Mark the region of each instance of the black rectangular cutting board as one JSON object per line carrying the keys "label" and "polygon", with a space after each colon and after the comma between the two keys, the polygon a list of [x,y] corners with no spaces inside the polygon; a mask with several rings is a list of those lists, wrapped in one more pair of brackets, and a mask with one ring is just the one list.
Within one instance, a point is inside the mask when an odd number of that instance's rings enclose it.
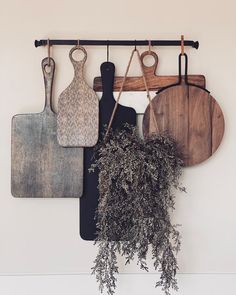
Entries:
{"label": "black rectangular cutting board", "polygon": [[[93,162],[92,158],[94,154],[94,148],[84,148],[84,188],[82,197],[80,199],[80,236],[85,240],[94,240],[96,237],[96,224],[95,213],[97,208],[99,196],[98,183],[98,171],[92,172],[90,173],[88,170]],[[113,109],[115,105],[115,100],[113,94],[113,88],[115,68],[114,64],[110,62],[104,62],[101,66],[101,74],[103,86],[103,92],[102,97],[99,103],[99,139],[102,140],[102,136],[104,131],[104,124],[108,125]],[[126,122],[134,126],[136,125],[136,113],[134,109],[120,105],[119,104],[112,124],[112,129],[122,128],[122,125]]]}
{"label": "black rectangular cutting board", "polygon": [[64,148],[58,145],[56,133],[57,131],[57,124],[56,115],[52,109],[51,103],[52,97],[52,89],[55,66],[54,60],[50,58],[50,66],[48,66],[49,59],[45,58],[42,62],[42,67],[45,85],[45,94],[46,98],[44,110],[40,113],[30,114],[22,114],[16,115],[12,118],[11,151],[11,189],[13,197],[41,197],[46,198],[55,197],[79,197],[82,195],[83,183],[83,150],[78,148]]}

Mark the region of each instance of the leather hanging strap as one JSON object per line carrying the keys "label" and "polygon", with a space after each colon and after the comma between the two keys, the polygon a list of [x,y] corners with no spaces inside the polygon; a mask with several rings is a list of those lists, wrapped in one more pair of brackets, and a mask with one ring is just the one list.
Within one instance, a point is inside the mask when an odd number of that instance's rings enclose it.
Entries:
{"label": "leather hanging strap", "polygon": [[116,102],[110,119],[107,130],[105,135],[105,139],[106,139],[111,128],[114,118],[119,102],[121,95],[123,91],[124,86],[130,67],[135,51],[137,54],[138,59],[142,74],[142,76],[146,91],[148,100],[149,100],[150,107],[152,118],[154,121],[156,132],[159,133],[159,130],[153,106],[152,101],[148,87],[147,82],[143,68],[143,63],[142,65],[141,57],[139,51],[135,48],[132,52],[130,57],[128,65],[124,76]]}

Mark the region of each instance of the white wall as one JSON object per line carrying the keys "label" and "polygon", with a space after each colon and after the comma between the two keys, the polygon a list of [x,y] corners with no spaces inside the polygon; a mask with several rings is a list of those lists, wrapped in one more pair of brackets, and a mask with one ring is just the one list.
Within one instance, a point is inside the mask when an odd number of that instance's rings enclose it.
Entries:
{"label": "white wall", "polygon": [[[180,272],[189,274],[180,276],[181,294],[207,294],[211,291],[218,295],[227,290],[232,292],[235,288],[232,282],[236,277],[229,274],[236,272],[235,196],[236,128],[236,82],[236,20],[235,15],[236,5],[234,0],[219,1],[165,1],[148,0],[144,2],[121,0],[115,2],[107,0],[93,1],[68,0],[60,1],[1,0],[0,21],[0,83],[1,87],[0,110],[0,130],[1,134],[0,151],[0,255],[0,289],[5,290],[0,294],[32,294],[34,286],[41,286],[35,292],[49,294],[54,290],[58,294],[73,294],[86,290],[86,295],[97,292],[95,279],[81,273],[89,273],[96,251],[92,243],[81,240],[78,233],[78,199],[51,200],[39,199],[14,199],[10,193],[10,139],[11,117],[16,113],[39,112],[44,104],[44,92],[41,68],[41,59],[47,55],[47,49],[42,47],[35,49],[33,43],[35,39],[59,38],[64,39],[177,39],[183,33],[186,39],[200,40],[200,50],[186,48],[189,58],[189,73],[204,74],[207,80],[207,87],[220,104],[225,114],[226,126],[225,136],[219,150],[211,159],[200,165],[185,170],[183,181],[188,191],[187,195],[178,196],[175,221],[182,224],[182,250],[179,256]],[[68,57],[70,47],[64,46],[53,47],[52,54],[56,62],[56,71],[54,92],[55,106],[58,96],[71,80],[73,73]],[[121,275],[118,294],[141,294],[144,290],[154,294],[152,275],[137,275]],[[155,48],[160,58],[158,74],[176,74],[179,48]],[[106,58],[106,48],[87,47],[88,59],[86,66],[86,76],[91,86],[94,77],[99,75],[99,66]],[[110,49],[110,58],[115,64],[118,75],[123,76],[131,48],[116,47]],[[121,272],[139,273],[134,264],[125,270],[121,260]],[[14,276],[22,274],[67,274],[64,276]],[[133,67],[130,74],[138,74],[137,67]]]}
{"label": "white wall", "polygon": [[[53,275],[49,276],[0,276],[0,288],[1,294],[8,295],[32,295],[52,294],[63,295],[94,294],[99,295],[96,283],[93,277],[88,275],[70,275],[68,276]],[[187,274],[183,275],[178,275],[179,289],[178,293],[172,292],[176,295],[188,295],[211,294],[217,295],[226,294],[235,294],[235,283],[236,275],[229,274],[227,275],[212,275],[198,274],[192,275]],[[119,277],[116,295],[135,294],[140,294],[159,295],[164,294],[158,289],[154,288],[156,277],[155,275],[137,275],[131,274],[129,275],[120,275]]]}

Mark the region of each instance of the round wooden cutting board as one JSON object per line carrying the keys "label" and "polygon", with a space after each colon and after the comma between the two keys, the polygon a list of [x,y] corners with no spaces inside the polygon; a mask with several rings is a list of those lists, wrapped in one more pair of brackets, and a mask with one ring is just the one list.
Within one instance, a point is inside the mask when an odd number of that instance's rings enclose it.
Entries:
{"label": "round wooden cutting board", "polygon": [[[206,160],[216,151],[220,144],[224,133],[224,118],[220,106],[207,90],[200,87],[183,82],[178,85],[174,85],[164,89],[157,94],[152,100],[156,119],[158,124],[159,133],[166,133],[173,137],[177,142],[183,155],[183,158],[185,166],[192,166],[200,163]],[[143,129],[144,137],[148,137],[152,133],[156,133],[155,126],[152,118],[150,121],[150,106],[148,106],[145,112],[143,120]]]}

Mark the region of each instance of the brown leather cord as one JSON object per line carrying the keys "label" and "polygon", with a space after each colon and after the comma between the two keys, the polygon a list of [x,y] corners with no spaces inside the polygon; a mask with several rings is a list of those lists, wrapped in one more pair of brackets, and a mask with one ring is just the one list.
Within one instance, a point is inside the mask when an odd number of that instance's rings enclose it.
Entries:
{"label": "brown leather cord", "polygon": [[147,97],[149,101],[150,107],[150,109],[152,113],[155,124],[156,129],[157,133],[159,132],[158,125],[156,119],[152,102],[147,84],[147,83],[142,63],[141,58],[139,51],[135,47],[131,54],[127,68],[123,79],[119,93],[109,122],[107,130],[105,136],[105,140],[111,128],[112,123],[114,119],[115,114],[118,106],[121,95],[123,91],[124,85],[128,74],[133,57],[135,52],[137,53],[138,58],[140,66],[145,87],[147,93]]}
{"label": "brown leather cord", "polygon": [[150,119],[154,121],[155,126],[156,130],[156,133],[159,133],[159,130],[156,118],[154,109],[152,100],[150,94],[145,74],[143,67],[142,60],[141,62],[141,57],[139,51],[137,51],[138,58],[140,66],[142,73],[142,75],[146,91],[148,100],[149,100],[149,102],[151,113]]}
{"label": "brown leather cord", "polygon": [[148,40],[148,42],[149,50],[148,51],[150,55],[151,53],[151,40]]}
{"label": "brown leather cord", "polygon": [[51,56],[50,55],[50,41],[51,40],[47,39],[47,43],[48,55],[48,66],[52,65],[51,64],[50,59]]}

